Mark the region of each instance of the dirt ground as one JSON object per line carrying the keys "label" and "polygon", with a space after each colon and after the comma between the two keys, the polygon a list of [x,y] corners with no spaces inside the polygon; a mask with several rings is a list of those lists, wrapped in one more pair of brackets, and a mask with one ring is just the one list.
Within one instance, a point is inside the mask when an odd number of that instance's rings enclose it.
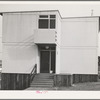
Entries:
{"label": "dirt ground", "polygon": [[[35,90],[33,91],[38,90],[42,90],[55,91],[100,91],[100,82],[88,82],[84,83],[80,83],[74,84],[72,86],[68,87],[60,87],[46,88],[36,88],[30,87],[26,89],[25,90],[25,91],[30,90]],[[0,87],[1,89],[1,85]]]}
{"label": "dirt ground", "polygon": [[59,87],[58,90],[64,90],[77,91],[77,90],[80,91],[100,91],[100,82],[91,82],[87,83],[83,83],[73,84],[73,86],[65,88],[66,87]]}
{"label": "dirt ground", "polygon": [[66,91],[100,91],[100,82],[90,82],[86,83],[82,83],[74,84],[70,87],[60,87],[46,88],[33,88],[31,87],[24,90],[53,90]]}

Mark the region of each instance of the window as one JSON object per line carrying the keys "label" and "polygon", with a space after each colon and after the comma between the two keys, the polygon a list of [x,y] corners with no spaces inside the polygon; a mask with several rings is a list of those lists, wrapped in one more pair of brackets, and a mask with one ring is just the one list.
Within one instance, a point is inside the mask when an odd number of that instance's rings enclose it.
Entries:
{"label": "window", "polygon": [[43,18],[48,18],[48,15],[41,15],[38,17]]}
{"label": "window", "polygon": [[38,25],[39,29],[55,29],[56,23],[55,25],[56,21],[56,15],[40,15],[39,18],[38,24],[39,23]]}
{"label": "window", "polygon": [[39,28],[48,28],[48,19],[39,19]]}
{"label": "window", "polygon": [[56,18],[55,15],[50,15],[50,18]]}
{"label": "window", "polygon": [[50,19],[50,26],[51,30],[53,28],[55,28],[55,19]]}

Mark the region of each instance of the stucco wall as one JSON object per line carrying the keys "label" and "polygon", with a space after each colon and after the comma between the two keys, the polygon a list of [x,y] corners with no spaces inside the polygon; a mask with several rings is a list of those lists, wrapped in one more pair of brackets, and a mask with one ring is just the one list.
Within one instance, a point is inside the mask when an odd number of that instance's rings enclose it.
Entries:
{"label": "stucco wall", "polygon": [[60,73],[64,73],[81,74],[97,74],[98,72],[98,63],[97,59],[98,55],[97,49],[98,43],[98,18],[71,18],[67,19],[64,19],[62,22],[62,26],[61,43],[60,51],[61,57],[60,55],[61,62]]}

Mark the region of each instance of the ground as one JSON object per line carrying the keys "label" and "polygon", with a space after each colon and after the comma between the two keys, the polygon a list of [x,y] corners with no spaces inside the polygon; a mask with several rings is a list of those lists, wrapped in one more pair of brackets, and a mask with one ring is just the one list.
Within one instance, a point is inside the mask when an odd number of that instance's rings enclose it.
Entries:
{"label": "ground", "polygon": [[70,87],[61,87],[47,88],[31,88],[31,87],[24,90],[55,90],[53,91],[58,90],[62,91],[60,90],[74,91],[100,91],[100,82],[89,82],[87,83],[82,83],[74,84]]}
{"label": "ground", "polygon": [[78,91],[76,90],[80,91],[78,90],[83,91],[99,91],[100,89],[100,82],[88,82],[90,83],[85,83],[73,84],[73,86],[67,88],[63,87],[58,88],[58,90],[73,90]]}

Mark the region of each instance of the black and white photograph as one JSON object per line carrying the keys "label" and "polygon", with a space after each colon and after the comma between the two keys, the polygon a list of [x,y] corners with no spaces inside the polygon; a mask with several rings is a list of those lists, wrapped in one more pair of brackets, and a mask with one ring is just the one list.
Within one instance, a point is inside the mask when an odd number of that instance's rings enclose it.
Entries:
{"label": "black and white photograph", "polygon": [[42,94],[51,91],[100,91],[100,2],[56,2],[58,1],[52,2],[35,2],[30,3],[20,2],[12,3],[14,2],[5,3],[0,2],[0,91],[6,91],[11,90],[15,91],[17,90],[29,92],[34,91],[38,94]]}

